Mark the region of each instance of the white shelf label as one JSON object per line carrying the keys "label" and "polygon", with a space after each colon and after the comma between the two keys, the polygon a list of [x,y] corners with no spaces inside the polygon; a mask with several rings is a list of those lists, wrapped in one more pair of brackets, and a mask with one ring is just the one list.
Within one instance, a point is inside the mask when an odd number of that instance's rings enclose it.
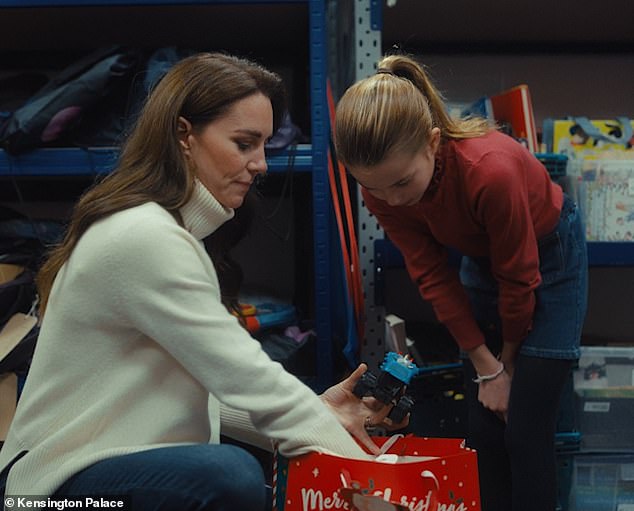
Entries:
{"label": "white shelf label", "polygon": [[610,402],[588,402],[584,404],[584,412],[593,412],[606,413],[610,411]]}

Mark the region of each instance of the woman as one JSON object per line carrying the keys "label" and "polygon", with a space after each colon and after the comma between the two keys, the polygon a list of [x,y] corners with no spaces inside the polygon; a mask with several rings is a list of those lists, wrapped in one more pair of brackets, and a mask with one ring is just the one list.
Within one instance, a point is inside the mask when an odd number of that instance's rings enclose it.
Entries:
{"label": "woman", "polygon": [[[478,452],[483,509],[487,511],[553,511],[557,498],[554,440],[559,399],[573,361],[579,356],[580,335],[586,307],[587,266],[584,233],[577,207],[550,178],[544,166],[519,143],[495,130],[485,119],[472,118],[460,120],[449,118],[440,95],[421,65],[406,55],[390,55],[381,60],[376,74],[349,87],[336,109],[336,153],[361,186],[365,204],[403,254],[409,274],[460,347],[468,356],[469,442]],[[448,263],[448,249],[455,249],[463,255],[460,272]]]}
{"label": "woman", "polygon": [[219,444],[220,433],[270,449],[273,443],[288,457],[315,450],[353,457],[367,456],[348,430],[371,452],[379,451],[364,430],[364,422],[380,423],[389,410],[356,399],[350,390],[366,368],[362,365],[345,381],[329,389],[321,398],[267,356],[223,304],[216,271],[201,241],[234,216],[234,209],[240,207],[256,175],[266,172],[264,146],[282,112],[283,88],[279,77],[251,62],[220,54],[201,54],[185,59],[173,67],[154,88],[123,150],[116,170],[84,195],[75,209],[64,242],[53,251],[39,273],[42,325],[30,373],[0,457],[0,490],[6,477],[5,494],[65,497],[76,495],[122,495],[129,499],[133,511],[167,509],[214,510],[265,509],[265,487],[262,471],[255,458],[236,446]]}

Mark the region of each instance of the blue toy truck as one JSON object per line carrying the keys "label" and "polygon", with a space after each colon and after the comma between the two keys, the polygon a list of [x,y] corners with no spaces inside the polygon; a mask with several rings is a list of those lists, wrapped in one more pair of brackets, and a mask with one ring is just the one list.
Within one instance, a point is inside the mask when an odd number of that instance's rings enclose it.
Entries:
{"label": "blue toy truck", "polygon": [[409,396],[404,394],[404,390],[414,376],[418,374],[420,370],[408,356],[404,356],[394,352],[388,352],[385,357],[380,367],[380,372],[378,376],[368,370],[357,383],[352,392],[358,397],[372,396],[384,404],[392,404],[393,408],[387,416],[391,421],[397,424],[403,421],[414,405],[414,400]]}

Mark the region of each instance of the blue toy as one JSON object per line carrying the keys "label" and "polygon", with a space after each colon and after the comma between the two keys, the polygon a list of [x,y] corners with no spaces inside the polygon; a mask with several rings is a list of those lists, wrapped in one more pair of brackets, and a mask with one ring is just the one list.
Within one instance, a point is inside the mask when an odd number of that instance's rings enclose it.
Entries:
{"label": "blue toy", "polygon": [[409,396],[404,394],[404,390],[414,376],[418,375],[420,370],[408,355],[404,356],[394,352],[388,352],[381,365],[378,377],[368,370],[357,383],[352,392],[358,397],[372,396],[383,403],[394,405],[387,417],[394,423],[399,423],[404,420],[414,404],[414,400]]}

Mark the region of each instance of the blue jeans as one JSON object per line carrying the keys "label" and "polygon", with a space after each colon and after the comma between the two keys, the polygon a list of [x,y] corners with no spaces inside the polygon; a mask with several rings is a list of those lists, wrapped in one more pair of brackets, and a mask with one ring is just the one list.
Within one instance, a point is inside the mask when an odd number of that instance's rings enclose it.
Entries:
{"label": "blue jeans", "polygon": [[[100,461],[75,474],[60,487],[51,498],[59,500],[71,497],[122,497],[128,511],[233,511],[237,510],[264,511],[271,508],[271,499],[267,491],[261,465],[254,457],[242,448],[232,445],[213,445],[202,444],[159,448],[123,455]],[[0,476],[0,491],[4,482]]]}

